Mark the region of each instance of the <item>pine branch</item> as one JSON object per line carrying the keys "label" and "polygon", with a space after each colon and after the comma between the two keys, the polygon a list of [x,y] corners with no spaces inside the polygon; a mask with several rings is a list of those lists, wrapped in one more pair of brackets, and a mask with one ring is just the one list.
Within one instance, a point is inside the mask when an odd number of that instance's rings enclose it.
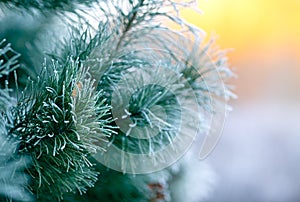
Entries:
{"label": "pine branch", "polygon": [[80,193],[84,193],[87,187],[91,187],[97,179],[98,173],[92,169],[92,165],[88,158],[90,154],[102,149],[101,144],[106,143],[111,130],[105,126],[111,120],[104,120],[101,118],[109,112],[109,107],[101,104],[102,102],[97,103],[100,92],[96,93],[93,92],[93,83],[87,71],[75,61],[70,61],[65,67],[61,67],[56,63],[48,64],[44,64],[44,71],[36,83],[32,82],[25,92],[23,97],[18,101],[18,105],[13,109],[14,121],[10,134],[17,137],[21,140],[20,145],[20,152],[25,153],[31,156],[33,160],[33,166],[29,171],[34,180],[31,189],[41,201],[45,197],[44,193],[49,193],[58,199],[62,199],[62,193],[79,191]]}
{"label": "pine branch", "polygon": [[30,201],[34,198],[29,192],[25,186],[28,186],[29,176],[25,172],[26,166],[27,168],[31,160],[26,156],[22,155],[18,152],[19,142],[14,138],[9,135],[9,131],[12,124],[11,122],[12,118],[10,111],[10,107],[16,102],[13,98],[9,97],[8,89],[0,89],[0,147],[0,201],[10,201],[14,200],[23,201]]}
{"label": "pine branch", "polygon": [[[20,140],[19,152],[31,156],[34,165],[27,170],[33,178],[31,189],[37,196],[39,200],[63,199],[64,192],[72,192],[85,193],[88,187],[92,187],[99,177],[90,159],[91,152],[105,151],[107,144],[122,150],[122,155],[111,156],[104,152],[100,154],[107,162],[119,164],[122,172],[135,172],[136,164],[135,159],[127,159],[128,154],[144,154],[150,157],[153,164],[157,163],[157,159],[153,157],[155,153],[170,145],[174,147],[174,141],[189,136],[190,131],[198,130],[199,124],[194,122],[206,114],[193,109],[198,107],[205,110],[210,110],[212,102],[217,102],[219,97],[233,97],[228,86],[220,86],[216,81],[232,76],[225,57],[210,44],[202,44],[203,38],[198,38],[199,30],[185,23],[176,13],[180,4],[169,0],[132,0],[126,1],[115,0],[96,2],[101,16],[98,30],[79,25],[70,27],[71,36],[63,41],[58,41],[57,51],[48,55],[54,59],[52,63],[43,65],[43,70],[36,82],[30,81],[21,99],[18,99],[11,118],[13,122],[7,133]],[[75,6],[79,3],[87,5],[93,1],[71,3],[70,1],[50,2],[32,0],[30,5],[22,1],[4,2],[8,6],[49,11],[56,13],[68,11],[77,13]],[[195,40],[191,40],[181,31],[172,30],[165,24],[161,23],[162,18],[177,23],[190,33]],[[134,183],[132,179],[119,177],[126,183]],[[162,10],[166,5],[170,12]],[[212,59],[207,58],[206,54],[212,55]],[[185,125],[181,125],[183,118]],[[105,177],[110,177],[108,172]]]}
{"label": "pine branch", "polygon": [[153,201],[157,202],[170,201],[170,192],[168,184],[172,179],[172,174],[171,170],[166,170],[151,174],[145,175],[133,175],[123,174],[119,172],[111,170],[100,164],[96,166],[97,170],[101,173],[98,180],[93,188],[89,189],[85,195],[68,195],[64,200],[65,202],[96,201],[101,201],[118,202],[122,201],[139,202],[146,202]]}
{"label": "pine branch", "polygon": [[[20,89],[24,89],[26,85],[27,79],[29,76],[33,79],[35,79],[40,69],[44,56],[43,52],[48,41],[43,39],[42,40],[42,35],[46,34],[46,28],[50,27],[48,20],[41,15],[32,15],[28,14],[9,11],[0,19],[0,25],[1,29],[0,34],[0,39],[5,38],[7,42],[5,43],[9,43],[11,48],[20,55],[17,60],[18,60],[18,66],[19,66],[16,70],[18,77],[18,84]],[[14,75],[12,70],[9,75],[5,76],[9,83],[11,88],[15,88]],[[2,80],[0,85],[4,86],[4,81]],[[48,40],[51,37],[47,37]]]}
{"label": "pine branch", "polygon": [[15,51],[11,48],[11,44],[7,43],[6,44],[6,39],[2,39],[4,40],[0,41],[0,77],[1,79],[4,75],[6,76],[11,72],[15,70],[19,67],[18,59],[20,56],[20,54]]}
{"label": "pine branch", "polygon": [[[215,50],[212,44],[203,44],[203,38],[199,37],[199,30],[187,24],[176,15],[177,2],[156,0],[150,1],[129,1],[123,2],[116,0],[102,5],[103,18],[95,35],[88,30],[76,29],[75,34],[71,36],[72,43],[64,42],[62,46],[54,58],[59,60],[62,65],[68,55],[78,58],[83,65],[90,67],[89,71],[97,83],[97,89],[104,92],[101,98],[108,105],[112,105],[112,113],[107,115],[104,119],[117,120],[109,124],[118,135],[112,135],[109,143],[125,152],[139,154],[152,154],[161,149],[166,145],[173,144],[173,139],[188,135],[189,129],[182,129],[183,134],[178,134],[181,117],[186,113],[185,122],[191,124],[181,127],[195,130],[199,127],[195,120],[204,119],[205,112],[194,111],[195,106],[188,106],[184,108],[185,112],[181,111],[178,97],[184,103],[191,103],[196,99],[196,104],[202,110],[212,113],[214,104],[218,102],[218,97],[225,97],[229,99],[233,96],[227,86],[220,85],[221,80],[232,76],[225,58],[219,50]],[[195,40],[190,39],[180,31],[175,31],[160,22],[162,18],[177,23],[185,28]],[[126,166],[121,169],[125,172],[134,167],[134,162],[128,161]],[[162,6],[176,8],[167,13],[161,10]],[[109,159],[109,161],[122,162],[126,160],[120,159]],[[200,123],[206,125],[205,120]],[[140,130],[141,126],[147,129]],[[212,61],[208,55],[213,56]],[[160,134],[152,137],[154,133]],[[158,85],[147,85],[150,83]],[[144,137],[139,139],[133,137]]]}
{"label": "pine branch", "polygon": [[118,50],[119,49],[121,44],[126,36],[126,34],[131,28],[133,24],[133,23],[136,19],[137,15],[139,11],[139,8],[143,6],[144,2],[144,0],[139,0],[141,1],[138,1],[137,5],[133,7],[132,11],[134,11],[128,15],[127,16],[128,21],[129,22],[125,23],[124,27],[125,27],[121,36],[116,46],[116,50]]}

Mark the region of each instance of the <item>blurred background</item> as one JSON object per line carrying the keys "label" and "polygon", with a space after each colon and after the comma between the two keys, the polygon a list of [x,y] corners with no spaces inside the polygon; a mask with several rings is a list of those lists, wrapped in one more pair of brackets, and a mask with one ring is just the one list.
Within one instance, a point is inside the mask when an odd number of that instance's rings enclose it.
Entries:
{"label": "blurred background", "polygon": [[228,54],[229,62],[238,78],[231,81],[236,87],[235,92],[239,98],[231,103],[233,110],[227,118],[221,139],[215,150],[205,161],[209,163],[216,174],[217,180],[214,190],[206,200],[208,202],[220,201],[225,202],[300,202],[300,123],[300,0],[294,0],[198,0],[199,8],[203,13],[199,14],[190,10],[182,10],[181,14],[189,22],[201,28],[210,36],[217,36],[217,43],[222,49],[233,48]]}

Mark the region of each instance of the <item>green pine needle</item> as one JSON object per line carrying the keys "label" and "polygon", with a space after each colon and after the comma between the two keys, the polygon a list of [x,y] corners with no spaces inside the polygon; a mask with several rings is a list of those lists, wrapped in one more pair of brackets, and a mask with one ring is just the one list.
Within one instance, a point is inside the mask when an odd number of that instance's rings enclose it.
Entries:
{"label": "green pine needle", "polygon": [[16,200],[21,201],[31,201],[33,197],[31,195],[26,187],[28,186],[29,176],[25,174],[25,170],[28,166],[30,161],[26,156],[22,155],[18,152],[19,143],[16,139],[9,136],[9,131],[12,125],[11,120],[12,117],[10,113],[10,109],[11,105],[16,102],[12,98],[6,99],[6,97],[2,97],[3,93],[1,92],[8,93],[1,89],[0,90],[0,94],[1,98],[0,102],[5,102],[5,106],[1,106],[0,115],[0,200],[3,201],[5,200],[8,201]]}
{"label": "green pine needle", "polygon": [[6,39],[2,39],[4,40],[0,41],[0,78],[1,78],[5,75],[7,76],[9,73],[13,71],[19,67],[18,59],[20,56],[20,54],[15,51],[11,48],[11,44],[7,43],[6,44]]}
{"label": "green pine needle", "polygon": [[48,64],[44,63],[44,70],[36,82],[32,82],[23,95],[14,109],[14,125],[10,132],[14,136],[20,139],[21,143],[20,151],[30,155],[33,160],[33,166],[29,171],[32,176],[35,180],[32,186],[32,191],[37,193],[38,197],[43,197],[45,192],[50,193],[57,198],[61,199],[64,192],[73,192],[77,190],[82,193],[86,192],[86,187],[91,187],[97,179],[97,172],[93,171],[92,164],[88,159],[90,152],[94,153],[98,150],[103,150],[103,143],[107,142],[107,137],[110,133],[110,129],[105,127],[106,123],[110,121],[101,119],[102,116],[106,116],[109,111],[109,107],[98,102],[99,93],[94,93],[94,82],[85,68],[81,66],[75,61],[70,61],[65,67],[61,67],[55,62]]}
{"label": "green pine needle", "polygon": [[[179,6],[190,6],[194,1],[184,4],[171,1],[155,0],[117,1],[104,1],[99,8],[99,12],[102,17],[97,30],[72,27],[70,39],[61,42],[56,53],[50,55],[63,66],[70,55],[74,58],[78,58],[81,64],[88,67],[91,75],[97,82],[97,91],[103,92],[100,100],[108,105],[112,105],[112,112],[102,118],[110,120],[117,119],[109,124],[116,134],[111,135],[110,143],[125,152],[151,155],[167,145],[172,145],[175,138],[181,138],[178,134],[182,116],[189,125],[182,126],[183,136],[187,136],[191,130],[195,131],[199,128],[203,131],[208,123],[204,121],[207,112],[215,113],[213,107],[219,102],[234,97],[229,87],[223,84],[223,80],[232,77],[232,73],[228,67],[227,60],[222,51],[215,48],[213,43],[203,44],[203,38],[199,37],[200,30],[185,23],[176,13]],[[135,160],[128,162],[121,157],[114,159],[108,158],[107,161],[124,161],[123,173],[134,168]],[[167,26],[167,22],[178,23],[183,30],[172,30]],[[189,103],[184,107],[185,113],[181,110],[180,102]],[[192,104],[195,99],[196,101],[196,107]],[[158,85],[147,85],[151,82]],[[152,137],[157,131],[157,137]],[[162,19],[166,20],[166,23],[162,23]],[[140,86],[146,86],[140,90]],[[200,123],[194,120],[202,120]],[[143,126],[146,130],[140,130]],[[192,36],[190,40],[188,33]],[[141,76],[139,72],[144,72]],[[130,100],[128,96],[132,96]],[[123,121],[122,117],[126,117]]]}
{"label": "green pine needle", "polygon": [[[90,160],[91,154],[101,151],[103,156],[109,161],[121,162],[123,172],[134,171],[136,164],[135,160],[126,161],[124,157],[128,153],[152,155],[167,145],[173,146],[174,139],[181,140],[181,135],[185,136],[203,126],[207,122],[194,123],[196,119],[205,119],[206,112],[214,113],[212,106],[221,101],[234,97],[229,86],[219,82],[232,76],[223,52],[216,49],[212,43],[203,44],[203,38],[199,36],[200,30],[184,22],[178,14],[179,6],[192,6],[195,1],[185,3],[169,0],[146,0],[78,1],[72,2],[68,0],[62,1],[12,1],[0,0],[0,4],[13,8],[20,8],[29,11],[37,10],[45,14],[70,12],[80,16],[82,24],[70,19],[70,15],[66,16],[71,35],[62,41],[55,41],[57,50],[48,54],[53,58],[52,62],[43,64],[43,70],[35,82],[28,79],[28,84],[9,117],[13,123],[7,132],[11,137],[16,137],[20,142],[19,152],[29,155],[34,163],[28,170],[33,179],[30,187],[33,193],[37,194],[38,200],[45,201],[55,199],[62,200],[65,192],[85,193],[89,187],[93,186],[99,177]],[[6,75],[17,67],[18,54],[2,41],[0,45],[0,75]],[[78,5],[95,6],[99,15],[99,24],[97,29],[85,23],[90,14],[80,15]],[[106,145],[112,145],[122,150],[122,155],[105,156]],[[1,93],[0,105],[4,106],[9,95],[4,89]],[[168,23],[180,24],[181,30],[173,30],[168,27]],[[182,126],[182,119],[187,124]],[[153,163],[157,163],[157,159],[153,159]],[[5,110],[0,113],[8,114]]]}
{"label": "green pine needle", "polygon": [[66,202],[96,201],[101,201],[118,202],[122,201],[127,202],[133,202],[166,201],[170,201],[170,190],[168,184],[172,179],[173,175],[172,171],[168,169],[158,172],[150,174],[144,175],[135,175],[123,174],[119,172],[111,170],[100,164],[96,166],[97,170],[101,173],[98,180],[93,188],[89,189],[86,194],[82,195],[67,195],[64,200]]}

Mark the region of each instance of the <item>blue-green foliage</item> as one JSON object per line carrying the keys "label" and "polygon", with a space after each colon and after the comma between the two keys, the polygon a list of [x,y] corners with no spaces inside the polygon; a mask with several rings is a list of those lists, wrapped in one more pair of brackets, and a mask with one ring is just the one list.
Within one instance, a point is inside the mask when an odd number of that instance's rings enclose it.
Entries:
{"label": "blue-green foliage", "polygon": [[31,189],[42,201],[45,193],[51,193],[51,195],[61,199],[64,192],[71,192],[78,191],[82,193],[86,191],[87,187],[91,187],[97,179],[98,172],[94,171],[92,163],[88,159],[90,152],[95,152],[100,149],[106,138],[110,133],[109,129],[104,128],[107,121],[100,118],[109,112],[109,107],[98,101],[99,93],[93,92],[93,83],[88,72],[75,61],[71,61],[63,67],[54,62],[48,64],[44,63],[44,70],[36,82],[31,83],[18,101],[17,105],[13,110],[14,123],[10,134],[20,139],[20,152],[25,153],[31,156],[33,161],[33,165],[29,171],[34,179]]}
{"label": "blue-green foliage", "polygon": [[18,152],[18,141],[8,135],[10,126],[7,119],[0,113],[0,200],[8,200],[29,201],[33,199],[33,196],[29,192],[29,191],[26,187],[28,184],[29,176],[25,174],[25,168],[28,167],[29,162],[29,158],[22,155]]}
{"label": "blue-green foliage", "polygon": [[19,64],[18,61],[19,56],[20,58],[20,54],[16,52],[12,49],[11,44],[7,43],[6,44],[6,39],[2,39],[0,42],[0,80],[3,76],[7,76],[11,72],[18,68]]}
{"label": "blue-green foliage", "polygon": [[[32,196],[26,188],[28,184],[29,176],[25,174],[25,170],[28,166],[30,161],[26,156],[22,155],[18,152],[19,145],[19,141],[13,137],[9,135],[12,124],[12,117],[11,110],[12,106],[17,102],[10,94],[12,89],[8,89],[6,85],[6,87],[0,90],[0,201],[10,201],[14,200],[23,201],[28,201],[32,200]],[[10,71],[16,70],[14,69],[18,67],[18,59],[19,54],[12,49],[9,44],[3,47],[4,39],[0,44],[0,78],[8,75]]]}
{"label": "blue-green foliage", "polygon": [[[172,173],[170,170],[166,170],[150,174],[141,175],[137,175],[123,174],[119,172],[109,169],[99,163],[96,168],[101,174],[96,182],[94,187],[88,190],[86,194],[82,195],[67,195],[63,201],[70,202],[78,202],[82,201],[89,202],[108,201],[111,202],[138,202],[161,201],[170,201],[170,192],[168,184],[172,179]],[[160,199],[157,197],[161,197]]]}
{"label": "blue-green foliage", "polygon": [[[35,0],[25,1],[15,1],[0,0],[0,6],[4,5],[9,8],[25,9],[33,14],[38,11],[47,16],[65,17],[71,34],[62,41],[49,37],[49,41],[57,45],[56,50],[48,54],[53,60],[47,59],[41,67],[42,71],[36,78],[26,80],[27,86],[23,93],[14,91],[15,95],[22,94],[13,107],[0,111],[9,121],[9,127],[3,124],[3,134],[18,140],[17,152],[31,156],[32,166],[27,170],[33,179],[30,188],[40,201],[61,200],[66,192],[84,193],[98,181],[95,189],[91,190],[86,197],[73,196],[79,200],[90,200],[91,195],[102,201],[145,201],[154,199],[151,194],[152,188],[160,187],[160,182],[153,182],[155,175],[140,178],[121,174],[111,170],[95,169],[91,154],[105,150],[107,145],[113,145],[127,153],[144,154],[151,155],[166,145],[171,145],[177,136],[181,120],[188,122],[196,117],[206,115],[190,108],[189,117],[182,117],[182,110],[189,107],[181,106],[179,98],[187,102],[196,98],[198,107],[209,112],[214,110],[210,107],[221,98],[229,98],[233,97],[228,86],[219,85],[219,81],[231,76],[225,56],[210,43],[202,44],[203,38],[197,38],[200,30],[186,24],[176,13],[179,6],[191,6],[194,1],[181,4],[171,0],[156,0],[68,1],[39,1]],[[0,75],[8,75],[18,67],[17,58],[20,56],[2,41],[0,45]],[[92,27],[83,16],[95,17],[83,12],[83,7],[77,9],[77,5],[94,6],[100,15],[98,28]],[[5,106],[10,98],[8,87],[0,91],[0,107]],[[171,30],[162,20],[180,25],[182,30]],[[69,15],[63,16],[68,12],[75,14],[83,23],[79,23]],[[141,132],[146,134],[134,134],[140,131],[135,128],[149,126],[148,130]],[[158,128],[158,135],[146,137],[152,132],[151,128]],[[114,117],[113,110],[124,113],[118,117]],[[130,126],[125,122],[120,116],[131,120]],[[190,128],[197,129],[198,125],[191,124]],[[192,41],[187,37],[187,33],[192,34]],[[126,125],[128,130],[124,130],[119,126]],[[118,157],[109,161],[120,161]],[[135,163],[127,162],[133,168]],[[98,176],[99,170],[103,175]],[[142,136],[146,138],[132,138]],[[127,167],[121,171],[126,172]],[[6,8],[0,10],[5,12]]]}

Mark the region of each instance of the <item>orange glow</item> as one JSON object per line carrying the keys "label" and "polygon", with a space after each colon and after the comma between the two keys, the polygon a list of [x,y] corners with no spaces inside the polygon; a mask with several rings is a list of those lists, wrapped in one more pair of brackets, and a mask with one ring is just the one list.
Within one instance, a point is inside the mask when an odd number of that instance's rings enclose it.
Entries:
{"label": "orange glow", "polygon": [[277,50],[284,49],[294,55],[294,57],[300,57],[300,0],[215,0],[198,0],[199,9],[203,11],[204,16],[190,10],[182,10],[181,15],[189,22],[201,28],[209,34],[217,35],[219,37],[218,44],[223,48],[233,48],[236,50],[230,54],[234,62],[244,54],[248,54],[253,52],[261,56],[266,52],[272,52],[270,57],[273,57],[272,53]]}

